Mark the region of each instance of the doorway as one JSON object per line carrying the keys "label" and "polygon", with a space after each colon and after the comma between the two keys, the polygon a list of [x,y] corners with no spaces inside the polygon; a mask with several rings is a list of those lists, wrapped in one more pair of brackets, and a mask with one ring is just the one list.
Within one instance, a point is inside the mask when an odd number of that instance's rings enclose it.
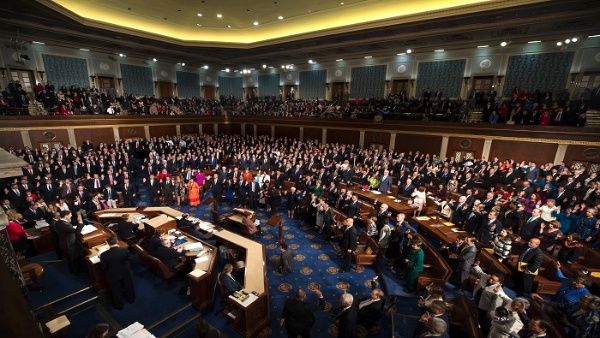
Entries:
{"label": "doorway", "polygon": [[338,100],[346,100],[348,95],[347,90],[347,86],[345,82],[333,82],[332,85],[332,89],[331,93],[333,101]]}
{"label": "doorway", "polygon": [[392,81],[391,94],[394,95],[401,93],[401,92],[408,93],[409,89],[409,80],[407,79],[402,80],[400,79],[396,79]]}
{"label": "doorway", "polygon": [[34,84],[35,80],[34,75],[32,70],[11,69],[10,74],[11,72],[11,78],[13,81],[17,81],[21,84],[23,89],[28,93],[33,93]]}
{"label": "doorway", "polygon": [[294,100],[297,90],[297,86],[295,85],[284,85],[283,88],[283,94],[285,99],[288,100]]}
{"label": "doorway", "polygon": [[172,82],[164,81],[158,81],[157,85],[158,89],[157,91],[159,96],[159,98],[171,98],[173,95],[173,86]]}
{"label": "doorway", "polygon": [[203,95],[204,99],[208,99],[213,100],[215,99],[215,87],[213,86],[203,86],[202,89],[203,91]]}
{"label": "doorway", "polygon": [[116,93],[115,82],[114,77],[103,76],[99,76],[97,77],[98,81],[98,88],[100,92],[105,93],[111,95],[115,95]]}

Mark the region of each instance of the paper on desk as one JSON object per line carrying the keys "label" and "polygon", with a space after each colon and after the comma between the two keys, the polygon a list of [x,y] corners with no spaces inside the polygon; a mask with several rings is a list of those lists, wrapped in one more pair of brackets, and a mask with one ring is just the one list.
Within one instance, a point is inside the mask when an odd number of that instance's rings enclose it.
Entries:
{"label": "paper on desk", "polygon": [[41,229],[49,226],[49,224],[44,220],[40,220],[36,221],[35,229],[36,228],[37,229]]}
{"label": "paper on desk", "polygon": [[207,256],[200,256],[202,257],[198,257],[195,259],[195,263],[197,264],[208,261],[209,257]]}
{"label": "paper on desk", "polygon": [[99,255],[106,251],[110,249],[110,246],[107,244],[102,244],[104,245],[97,246],[96,249],[98,253],[98,255]]}
{"label": "paper on desk", "polygon": [[382,193],[381,192],[376,190],[371,190],[371,193],[376,194],[374,195],[378,195]]}
{"label": "paper on desk", "polygon": [[90,256],[89,259],[92,264],[96,264],[100,263],[100,259],[99,256],[95,255],[96,256]]}
{"label": "paper on desk", "polygon": [[451,230],[454,232],[458,232],[456,233],[461,232],[466,232],[457,228],[452,228]]}
{"label": "paper on desk", "polygon": [[454,226],[454,223],[450,222],[444,222],[443,224],[449,227]]}
{"label": "paper on desk", "polygon": [[71,324],[70,323],[68,319],[65,315],[62,315],[50,321],[45,324],[49,330],[51,334],[53,334],[67,326]]}
{"label": "paper on desk", "polygon": [[81,233],[82,235],[86,235],[93,232],[97,230],[98,229],[94,226],[90,224],[87,224],[82,228]]}
{"label": "paper on desk", "polygon": [[431,219],[427,216],[418,216],[414,218],[421,221],[426,221]]}
{"label": "paper on desk", "polygon": [[198,278],[206,274],[206,271],[205,271],[201,269],[193,269],[189,274],[191,277]]}
{"label": "paper on desk", "polygon": [[198,242],[194,243],[189,243],[184,245],[184,249],[190,251],[200,251],[204,248],[203,247],[202,243]]}
{"label": "paper on desk", "polygon": [[134,323],[127,327],[121,330],[117,333],[117,337],[122,338],[129,338],[133,337],[133,335],[140,331],[144,329],[144,327],[141,323],[137,322],[134,322]]}

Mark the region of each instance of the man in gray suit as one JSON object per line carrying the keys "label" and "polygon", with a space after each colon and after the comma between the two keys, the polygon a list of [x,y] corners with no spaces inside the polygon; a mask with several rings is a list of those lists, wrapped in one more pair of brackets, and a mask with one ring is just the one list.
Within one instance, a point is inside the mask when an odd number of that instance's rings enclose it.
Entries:
{"label": "man in gray suit", "polygon": [[280,258],[278,264],[277,271],[283,274],[293,272],[295,252],[290,248],[288,246],[285,242],[282,242],[280,250]]}
{"label": "man in gray suit", "polygon": [[378,190],[383,193],[390,193],[392,186],[392,178],[389,174],[389,170],[385,169],[383,174],[380,180],[380,184]]}
{"label": "man in gray suit", "polygon": [[457,262],[457,269],[460,274],[460,288],[464,290],[466,286],[471,270],[477,254],[477,248],[475,244],[476,239],[473,237],[467,237],[460,251],[456,256]]}

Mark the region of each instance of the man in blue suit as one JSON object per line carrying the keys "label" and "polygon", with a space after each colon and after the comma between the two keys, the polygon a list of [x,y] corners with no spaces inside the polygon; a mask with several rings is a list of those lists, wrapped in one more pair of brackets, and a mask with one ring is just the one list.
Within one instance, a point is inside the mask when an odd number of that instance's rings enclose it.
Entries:
{"label": "man in blue suit", "polygon": [[383,174],[380,180],[380,184],[378,190],[383,193],[390,193],[392,186],[392,178],[389,174],[389,170],[385,169]]}
{"label": "man in blue suit", "polygon": [[236,291],[242,290],[242,285],[232,276],[233,266],[230,264],[226,264],[222,272],[220,273],[219,278],[220,285],[222,286],[223,290],[227,296],[232,294]]}

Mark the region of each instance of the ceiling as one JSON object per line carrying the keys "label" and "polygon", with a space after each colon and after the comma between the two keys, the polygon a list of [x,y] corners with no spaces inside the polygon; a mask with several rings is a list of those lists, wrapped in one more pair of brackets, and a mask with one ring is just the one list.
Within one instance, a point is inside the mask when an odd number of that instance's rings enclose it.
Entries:
{"label": "ceiling", "polygon": [[[410,47],[416,54],[432,53],[434,49],[443,48],[449,51],[473,50],[477,45],[488,44],[497,48],[500,41],[509,41],[508,47],[522,45],[531,40],[547,41],[576,36],[582,37],[600,33],[600,8],[595,0],[568,0],[536,2],[517,7],[501,8],[480,12],[431,18],[412,22],[379,22],[380,26],[345,32],[322,34],[318,31],[314,37],[293,38],[288,41],[273,41],[252,46],[207,46],[143,35],[92,26],[34,0],[6,1],[0,7],[0,35],[8,39],[17,36],[21,39],[43,41],[48,45],[79,49],[86,48],[95,52],[113,55],[124,53],[129,58],[148,60],[156,56],[161,62],[179,63],[184,61],[189,69],[207,64],[213,69],[252,67],[258,68],[262,65],[305,64],[310,57],[321,63],[335,62],[337,58],[360,59],[367,55],[390,58]],[[237,1],[219,0],[225,4]],[[94,0],[80,1],[83,2],[97,2]],[[576,48],[571,45],[561,48]],[[491,47],[489,52],[498,52]],[[145,0],[151,4],[155,0]],[[127,1],[135,4],[139,1]],[[197,9],[192,14],[197,16]],[[196,3],[202,2],[187,0]]]}
{"label": "ceiling", "polygon": [[253,46],[266,42],[270,43],[334,33],[353,31],[376,26],[382,23],[386,25],[391,21],[397,23],[483,11],[492,8],[497,9],[523,4],[523,0],[317,0],[203,0],[199,1],[155,0],[38,0],[43,4],[64,14],[85,25],[142,36],[153,36],[173,42],[187,42],[196,45],[230,45],[238,47]]}

